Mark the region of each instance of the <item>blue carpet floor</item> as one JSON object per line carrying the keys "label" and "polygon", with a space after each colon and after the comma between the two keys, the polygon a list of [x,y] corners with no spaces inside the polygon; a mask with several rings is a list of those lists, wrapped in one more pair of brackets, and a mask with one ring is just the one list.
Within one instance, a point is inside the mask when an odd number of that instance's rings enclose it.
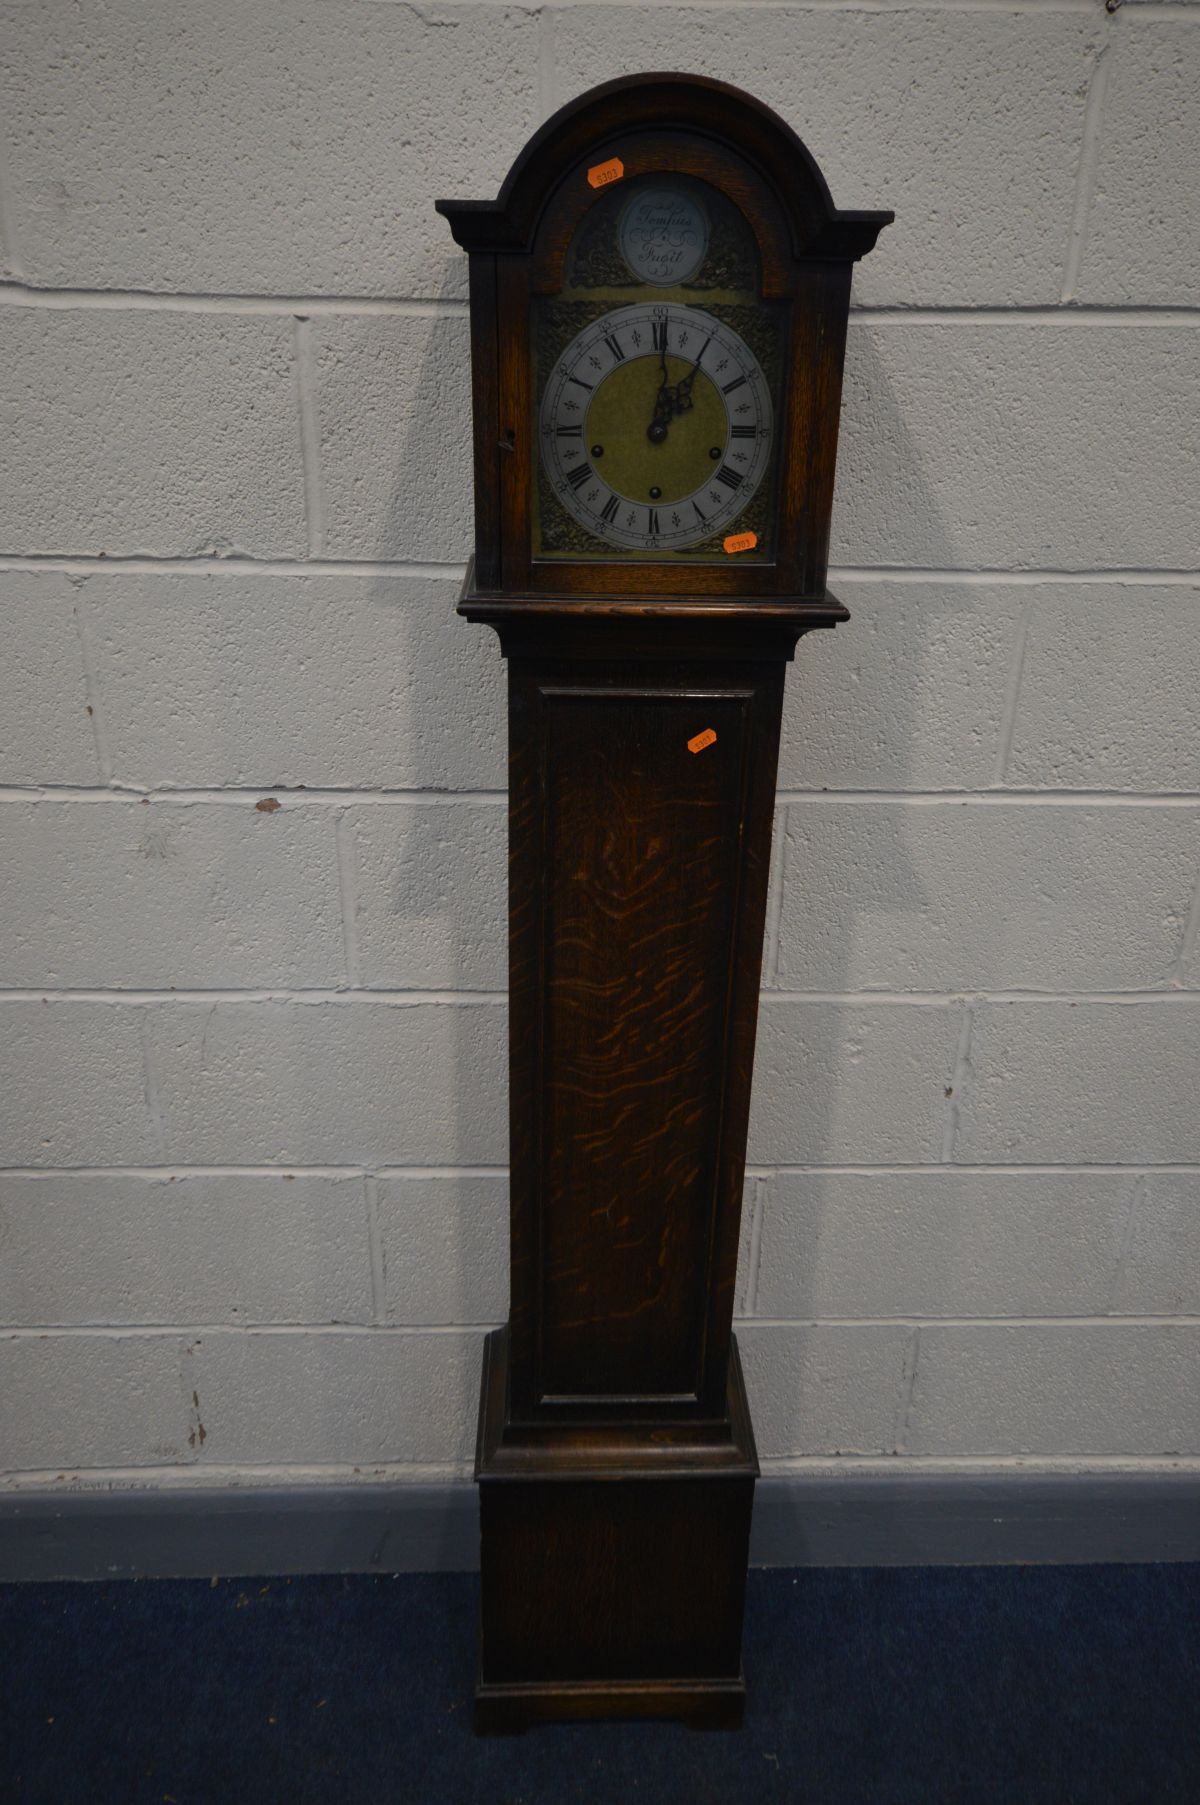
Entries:
{"label": "blue carpet floor", "polygon": [[751,1573],[746,1624],[747,1723],[741,1733],[698,1733],[668,1724],[563,1726],[481,1741],[469,1729],[478,1582],[468,1574],[0,1586],[0,1798],[24,1805],[289,1805],[414,1800],[424,1805],[735,1804],[815,1805],[1196,1805],[1200,1798],[1200,1566],[760,1571]]}

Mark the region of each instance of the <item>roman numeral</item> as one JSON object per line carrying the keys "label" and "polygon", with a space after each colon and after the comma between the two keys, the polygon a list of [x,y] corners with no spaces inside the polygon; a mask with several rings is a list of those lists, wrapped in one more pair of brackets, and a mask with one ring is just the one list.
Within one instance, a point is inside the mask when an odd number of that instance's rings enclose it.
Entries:
{"label": "roman numeral", "polygon": [[735,391],[746,383],[747,378],[744,374],[739,376],[722,386],[722,393],[727,395]]}
{"label": "roman numeral", "polygon": [[568,381],[591,393],[595,386],[573,375],[568,378]]}
{"label": "roman numeral", "polygon": [[669,321],[665,318],[661,320],[655,320],[652,325],[653,350],[661,352],[665,352],[667,348],[667,338]]}
{"label": "roman numeral", "polygon": [[576,491],[581,488],[584,483],[588,481],[592,473],[589,465],[585,460],[566,473],[567,480]]}
{"label": "roman numeral", "polygon": [[736,439],[755,439],[758,427],[750,425],[734,425],[731,430],[731,438]]}
{"label": "roman numeral", "polygon": [[605,521],[611,523],[615,518],[620,506],[620,499],[615,495],[611,495],[601,512],[601,518]]}
{"label": "roman numeral", "polygon": [[723,464],[717,474],[717,480],[722,481],[735,490],[739,487],[743,480],[742,474]]}
{"label": "roman numeral", "polygon": [[624,360],[625,354],[621,348],[614,334],[609,334],[604,336],[604,342],[616,362]]}
{"label": "roman numeral", "polygon": [[659,518],[657,510],[653,508],[648,508],[648,526],[647,530],[650,535],[657,535],[659,532]]}
{"label": "roman numeral", "polygon": [[560,438],[578,438],[582,436],[582,425],[563,425],[557,427],[557,436]]}
{"label": "roman numeral", "polygon": [[698,504],[693,500],[692,505],[697,516],[702,523],[707,524],[707,517],[700,508]]}

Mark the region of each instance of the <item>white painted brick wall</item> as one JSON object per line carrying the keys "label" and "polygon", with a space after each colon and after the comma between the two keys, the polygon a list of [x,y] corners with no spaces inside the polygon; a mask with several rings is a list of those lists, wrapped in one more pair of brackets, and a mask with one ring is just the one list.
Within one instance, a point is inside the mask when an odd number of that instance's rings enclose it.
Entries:
{"label": "white painted brick wall", "polygon": [[1200,1111],[1196,1107],[1200,1052],[1200,1012],[1189,993],[1183,991],[1162,1000],[1085,1002],[1072,1000],[1047,1004],[983,1002],[973,1012],[956,1147],[963,1159],[1135,1163],[1200,1162]]}
{"label": "white painted brick wall", "polygon": [[116,0],[99,11],[82,0],[55,0],[52,5],[5,6],[8,55],[0,65],[0,108],[10,119],[8,201],[19,257],[9,248],[9,262],[42,286],[300,296],[465,294],[464,270],[431,203],[439,194],[490,192],[539,120],[538,96],[529,74],[539,58],[537,16],[517,5],[323,5],[320,0],[212,0],[194,12],[165,9],[154,0]]}
{"label": "white painted brick wall", "polygon": [[914,1454],[1195,1455],[1200,1451],[1200,1411],[1196,1410],[1195,1371],[1200,1352],[1200,1323],[1098,1323],[929,1325],[920,1329],[909,1410],[907,1449]]}
{"label": "white painted brick wall", "polygon": [[301,556],[307,548],[304,483],[293,367],[293,328],[286,318],[156,311],[18,306],[5,310],[0,443],[0,483],[5,497],[0,553],[46,555]]}
{"label": "white painted brick wall", "polygon": [[988,1318],[1104,1314],[1110,1309],[1138,1181],[1122,1174],[1051,1171],[963,1172],[947,1167],[936,1171],[776,1172],[766,1181],[755,1309],[767,1318],[820,1319],[832,1317]]}
{"label": "white painted brick wall", "polygon": [[286,807],[264,812],[248,798],[222,804],[189,804],[145,797],[103,807],[91,801],[0,802],[0,914],[10,925],[0,956],[0,980],[12,987],[148,989],[339,985],[346,976],[334,824],[328,815]]}
{"label": "white painted brick wall", "polygon": [[840,206],[891,206],[909,226],[885,236],[862,270],[860,297],[873,304],[980,305],[1047,303],[1059,300],[1063,254],[1071,223],[1087,87],[1103,24],[1095,7],[1067,15],[1048,7],[958,9],[947,6],[880,8],[736,5],[694,8],[657,4],[615,17],[611,6],[567,6],[554,15],[554,44],[561,100],[617,75],[678,66],[684,46],[686,68],[746,87],[779,111],[813,150]]}
{"label": "white painted brick wall", "polygon": [[500,1174],[429,1175],[411,1172],[382,1174],[376,1182],[384,1316],[392,1324],[490,1323],[505,1319],[508,1308],[508,1180]]}
{"label": "white painted brick wall", "polygon": [[368,1207],[363,1178],[342,1173],[294,1174],[267,1170],[237,1173],[53,1173],[0,1175],[0,1219],[4,1226],[4,1260],[0,1270],[0,1314],[11,1325],[275,1323],[369,1323],[372,1319]]}
{"label": "white painted brick wall", "polygon": [[58,572],[0,571],[0,635],[5,651],[5,663],[20,679],[5,682],[0,718],[0,766],[5,784],[20,786],[47,783],[93,785],[98,777],[96,745],[76,616],[78,597],[76,585]]}
{"label": "white painted brick wall", "polygon": [[792,802],[787,808],[777,983],[786,990],[838,991],[1133,990],[1166,987],[1173,978],[1200,862],[1200,808],[974,806],[962,800],[859,802],[828,799]]}
{"label": "white painted brick wall", "polygon": [[1105,318],[1047,323],[1014,314],[1000,324],[991,316],[919,322],[865,317],[848,333],[845,409],[831,555],[847,564],[1090,570],[1098,567],[1191,566],[1196,554],[1195,494],[1200,487],[1200,447],[1193,402],[1200,380],[1200,340],[1192,324],[1149,318],[1137,335]]}
{"label": "white painted brick wall", "polygon": [[1200,636],[1195,629],[1200,610],[1200,583],[1167,588],[1141,583],[1121,586],[1046,587],[1030,614],[1024,664],[1004,776],[1016,787],[1090,791],[1200,792]]}
{"label": "white painted brick wall", "polygon": [[867,580],[836,575],[833,587],[853,616],[853,632],[823,632],[806,637],[786,684],[779,785],[810,790],[985,790],[993,782],[1004,753],[1010,713],[1008,693],[1013,658],[1029,600],[1028,592],[1002,580],[989,582]]}
{"label": "white painted brick wall", "polygon": [[680,65],[740,82],[778,108],[812,145],[842,206],[895,206],[898,217],[856,279],[836,507],[834,584],[854,619],[804,642],[789,673],[737,1311],[765,1461],[1200,1461],[1194,1377],[1200,1337],[1200,567],[1198,543],[1200,8],[1002,0],[741,5],[216,0],[204,7],[0,3],[0,1203],[0,1483],[344,1478],[469,1472],[482,1331],[506,1312],[504,674],[493,638],[452,615],[471,532],[465,268],[431,200],[492,194],[528,132],[560,102],[615,73]]}
{"label": "white painted brick wall", "polygon": [[312,327],[316,404],[320,424],[325,554],[336,559],[456,560],[471,543],[473,479],[470,451],[469,333],[465,313],[453,317],[321,318]]}
{"label": "white painted brick wall", "polygon": [[192,1164],[276,1163],[429,1165],[495,1163],[506,1157],[506,1037],[503,1010],[494,1004],[349,998],[335,1001],[203,1000],[165,1005],[148,1013],[147,1064],[156,1091],[165,1159]]}
{"label": "white painted brick wall", "polygon": [[[123,1166],[153,1163],[162,1156],[148,1095],[144,1053],[148,1012],[121,1004],[42,996],[34,1000],[20,992],[3,998],[3,1034],[0,1038],[0,1095],[3,1099],[6,1164],[15,1167]],[[47,1245],[46,1258],[53,1258],[53,1248]]]}
{"label": "white painted brick wall", "polygon": [[1099,154],[1091,172],[1093,189],[1079,271],[1078,298],[1085,301],[1195,306],[1200,299],[1200,242],[1194,229],[1197,163],[1194,111],[1196,67],[1192,20],[1156,20],[1156,29],[1134,32],[1104,62],[1104,142],[1121,147],[1119,155]]}
{"label": "white painted brick wall", "polygon": [[765,992],[760,1013],[750,1134],[751,1159],[783,1164],[844,1162],[923,1163],[940,1159],[945,1136],[946,1090],[953,1081],[962,1010],[950,1000],[929,1006],[832,999],[802,999]]}
{"label": "white painted brick wall", "polygon": [[363,983],[375,988],[440,988],[494,991],[507,985],[506,884],[507,810],[497,802],[403,804],[353,807],[346,812],[346,831],[351,847],[359,965]]}
{"label": "white painted brick wall", "polygon": [[465,633],[454,615],[456,582],[366,570],[352,575],[315,574],[300,566],[271,576],[215,568],[202,575],[104,573],[78,578],[80,615],[93,644],[104,754],[117,785],[145,788],[295,788],[376,791],[489,789],[505,769],[504,665],[494,656],[494,640]]}
{"label": "white painted brick wall", "polygon": [[473,1453],[483,1335],[451,1328],[426,1332],[219,1332],[198,1337],[192,1354],[194,1386],[206,1435],[199,1457],[203,1464],[258,1469],[297,1464],[461,1466]]}

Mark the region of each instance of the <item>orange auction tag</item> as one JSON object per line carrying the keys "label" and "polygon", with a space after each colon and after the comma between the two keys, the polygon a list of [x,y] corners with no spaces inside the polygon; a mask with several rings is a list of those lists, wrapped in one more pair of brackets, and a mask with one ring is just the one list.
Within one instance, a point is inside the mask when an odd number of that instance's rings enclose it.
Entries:
{"label": "orange auction tag", "polygon": [[697,754],[716,742],[717,736],[714,730],[709,728],[700,732],[687,742],[688,748],[693,754]]}
{"label": "orange auction tag", "polygon": [[605,162],[594,166],[587,170],[587,181],[594,188],[599,188],[620,180],[624,174],[624,165],[620,159],[615,157]]}
{"label": "orange auction tag", "polygon": [[725,553],[734,554],[753,549],[757,544],[757,535],[751,531],[727,536],[723,541]]}

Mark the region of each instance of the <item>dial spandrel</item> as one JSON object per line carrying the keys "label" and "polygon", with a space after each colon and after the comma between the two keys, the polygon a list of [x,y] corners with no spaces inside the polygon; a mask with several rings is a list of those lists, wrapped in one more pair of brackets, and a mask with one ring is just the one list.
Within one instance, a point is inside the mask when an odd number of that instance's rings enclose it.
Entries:
{"label": "dial spandrel", "polygon": [[583,328],[567,346],[550,371],[538,419],[543,465],[557,501],[588,533],[607,545],[648,553],[681,550],[702,544],[734,523],[764,480],[771,459],[772,411],[768,381],[750,348],[731,326],[706,310],[650,301],[612,309]]}

